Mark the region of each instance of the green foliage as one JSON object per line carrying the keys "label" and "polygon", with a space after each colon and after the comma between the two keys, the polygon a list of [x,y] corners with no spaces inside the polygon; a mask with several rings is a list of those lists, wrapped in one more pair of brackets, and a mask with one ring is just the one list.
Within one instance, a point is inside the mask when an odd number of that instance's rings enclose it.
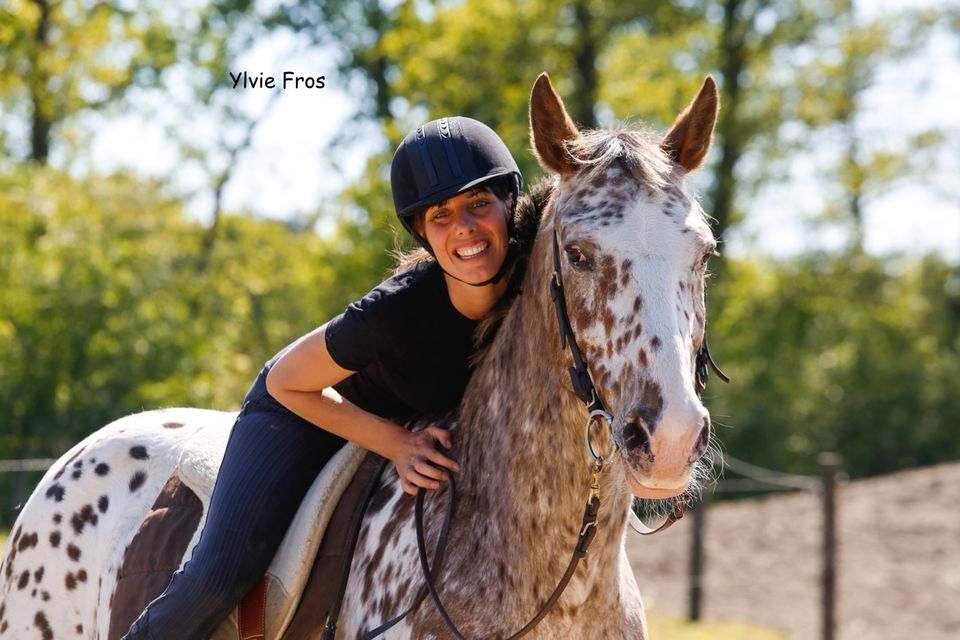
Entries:
{"label": "green foliage", "polygon": [[734,381],[729,386],[711,385],[709,403],[720,439],[730,454],[767,467],[802,473],[814,472],[817,452],[828,450],[840,451],[850,475],[861,476],[960,458],[960,445],[951,430],[960,418],[960,399],[955,392],[960,366],[960,272],[936,256],[917,261],[885,259],[854,252],[840,255],[815,254],[779,263],[741,260],[728,261],[710,298],[712,352]]}
{"label": "green foliage", "polygon": [[[109,2],[14,3],[0,13],[0,144],[9,157],[0,169],[0,457],[55,456],[88,432],[125,413],[174,404],[235,408],[261,363],[288,342],[334,315],[388,273],[393,245],[408,242],[394,221],[387,171],[393,146],[414,124],[446,114],[466,114],[493,125],[514,152],[529,186],[541,173],[528,149],[527,97],[535,75],[547,70],[577,121],[586,125],[638,118],[663,129],[687,103],[707,72],[717,75],[724,93],[706,208],[720,218],[719,231],[748,215],[751,195],[792,176],[798,159],[814,156],[829,194],[820,215],[859,222],[862,200],[923,171],[951,138],[931,123],[899,141],[855,125],[878,69],[913,52],[937,20],[938,12],[907,11],[864,24],[854,20],[848,0],[640,0],[392,2],[340,0],[283,0],[267,9],[247,0],[213,0],[173,10],[165,2],[142,2],[134,12]],[[960,271],[938,258],[886,260],[864,254],[855,247],[838,255],[815,254],[781,262],[745,259],[725,261],[710,293],[711,335],[715,356],[735,379],[729,388],[714,383],[708,392],[720,439],[731,453],[765,466],[807,473],[820,450],[837,449],[855,476],[960,457],[951,429],[958,419]],[[356,97],[363,133],[379,127],[388,143],[369,159],[365,173],[344,191],[338,204],[306,221],[278,222],[216,212],[212,231],[184,215],[182,200],[171,196],[171,185],[124,174],[80,178],[44,167],[46,142],[69,145],[82,158],[93,131],[77,131],[83,113],[119,105],[136,88],[164,86],[175,65],[186,71],[162,107],[182,106],[187,125],[216,114],[219,154],[189,125],[176,132],[184,172],[201,167],[213,191],[223,186],[253,130],[233,91],[221,91],[232,63],[268,29],[289,29],[302,38],[337,47],[339,67],[369,93]],[[333,231],[321,238],[312,229],[321,217]],[[242,144],[224,142],[243,130],[249,134]],[[260,23],[257,10],[273,12]]]}
{"label": "green foliage", "polygon": [[4,406],[0,458],[55,455],[92,430],[126,413],[173,404],[235,408],[260,365],[283,345],[329,318],[376,281],[369,264],[330,261],[331,245],[341,246],[341,236],[321,240],[311,229],[297,229],[279,222],[232,216],[225,217],[208,268],[199,274],[196,267],[202,227],[183,216],[181,203],[163,196],[157,185],[122,175],[78,181],[50,169],[24,169],[0,176],[0,359],[0,406]]}
{"label": "green foliage", "polygon": [[83,152],[86,132],[75,126],[80,116],[92,112],[104,112],[123,103],[137,89],[166,88],[166,106],[175,99],[186,97],[194,111],[211,107],[225,124],[236,119],[235,109],[214,99],[216,92],[229,84],[228,70],[232,63],[263,31],[251,0],[214,0],[177,7],[161,0],[140,0],[133,10],[124,3],[71,0],[59,2],[30,2],[26,0],[12,0],[0,13],[0,110],[6,117],[0,128],[0,149],[16,161],[28,160],[46,165],[54,144],[61,144],[64,156]]}
{"label": "green foliage", "polygon": [[112,3],[103,2],[92,4],[78,1],[47,3],[12,0],[8,7],[0,12],[0,108],[16,117],[30,128],[30,151],[20,148],[14,150],[14,156],[46,162],[51,127],[89,108],[100,108],[122,95],[136,82],[156,78],[161,71],[175,61],[178,36],[162,18],[162,7],[155,3],[143,3],[139,12],[127,11]]}

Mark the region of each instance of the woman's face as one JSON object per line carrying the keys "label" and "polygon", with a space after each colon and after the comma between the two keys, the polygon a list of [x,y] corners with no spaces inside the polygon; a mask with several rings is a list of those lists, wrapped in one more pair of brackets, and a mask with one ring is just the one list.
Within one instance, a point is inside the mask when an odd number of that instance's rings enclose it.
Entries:
{"label": "woman's face", "polygon": [[496,276],[506,257],[508,249],[507,217],[512,209],[512,194],[503,202],[490,191],[481,187],[454,196],[427,209],[423,217],[422,228],[418,230],[430,245],[441,267],[448,273],[468,283],[478,284]]}

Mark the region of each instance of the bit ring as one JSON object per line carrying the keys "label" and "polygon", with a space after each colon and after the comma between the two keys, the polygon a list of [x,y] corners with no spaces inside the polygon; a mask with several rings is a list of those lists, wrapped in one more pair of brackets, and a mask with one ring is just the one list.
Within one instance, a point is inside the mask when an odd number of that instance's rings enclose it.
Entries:
{"label": "bit ring", "polygon": [[606,411],[602,409],[596,409],[590,412],[585,425],[585,441],[587,449],[593,460],[601,464],[605,461],[605,457],[597,455],[592,445],[591,428],[594,423],[601,420],[605,421],[612,433],[612,416]]}

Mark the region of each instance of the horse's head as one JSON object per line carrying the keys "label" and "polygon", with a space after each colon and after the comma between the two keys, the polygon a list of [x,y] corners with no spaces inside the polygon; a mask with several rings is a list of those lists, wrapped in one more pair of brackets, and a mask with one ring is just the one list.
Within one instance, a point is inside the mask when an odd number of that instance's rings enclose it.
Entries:
{"label": "horse's head", "polygon": [[697,96],[662,140],[639,131],[577,131],[545,73],[534,85],[530,105],[531,140],[542,166],[560,176],[542,233],[557,233],[562,280],[571,327],[600,397],[613,417],[611,435],[621,453],[627,485],[639,498],[673,497],[688,488],[698,460],[706,450],[710,437],[710,417],[697,395],[695,369],[705,330],[704,280],[706,265],[717,246],[703,213],[686,186],[686,175],[701,164],[709,149],[718,108],[718,94],[713,78],[707,78]]}

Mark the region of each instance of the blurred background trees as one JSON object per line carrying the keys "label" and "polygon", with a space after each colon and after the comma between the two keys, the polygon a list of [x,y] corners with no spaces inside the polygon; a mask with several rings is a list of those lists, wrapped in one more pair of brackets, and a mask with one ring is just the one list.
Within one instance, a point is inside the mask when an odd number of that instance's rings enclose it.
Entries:
{"label": "blurred background trees", "polygon": [[[960,442],[950,431],[960,418],[960,267],[942,254],[873,255],[863,248],[863,225],[873,203],[904,184],[935,194],[957,210],[957,134],[921,108],[905,110],[897,128],[877,116],[876,88],[891,74],[900,73],[911,105],[923,105],[929,77],[916,72],[916,57],[933,38],[949,44],[949,55],[960,58],[958,9],[915,9],[909,2],[871,13],[848,0],[473,1],[283,0],[268,4],[237,0],[199,0],[192,3],[12,0],[0,15],[0,458],[53,456],[105,422],[134,411],[175,404],[235,408],[262,362],[295,337],[332,316],[386,275],[396,242],[387,172],[392,149],[407,129],[426,119],[452,113],[467,114],[493,125],[517,156],[529,186],[542,175],[527,147],[526,103],[532,80],[546,69],[581,126],[611,125],[628,117],[664,129],[710,72],[721,83],[723,104],[711,162],[697,183],[718,235],[729,241],[726,258],[715,262],[709,309],[713,353],[734,380],[728,388],[714,383],[707,392],[720,439],[729,453],[760,465],[809,473],[819,450],[840,450],[855,477],[960,457]],[[229,81],[245,51],[278,38],[335,59],[326,84],[349,88],[355,113],[319,153],[332,157],[367,139],[365,168],[332,199],[279,221],[250,210],[225,211],[222,194],[276,96],[251,110]],[[162,121],[178,160],[169,175],[157,179],[132,170],[99,171],[90,151],[104,128],[132,112]],[[810,232],[793,252],[761,251],[736,235],[769,206],[807,216]]]}

